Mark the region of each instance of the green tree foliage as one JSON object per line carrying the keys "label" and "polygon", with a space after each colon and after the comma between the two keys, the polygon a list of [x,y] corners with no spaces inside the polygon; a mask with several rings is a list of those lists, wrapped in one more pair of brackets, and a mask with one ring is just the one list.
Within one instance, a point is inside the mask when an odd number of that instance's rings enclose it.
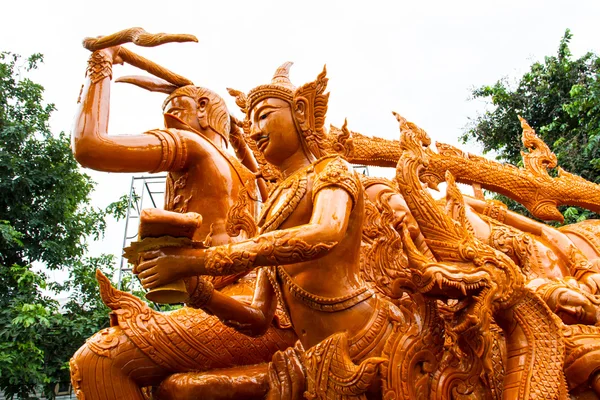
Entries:
{"label": "green tree foliage", "polygon": [[[523,148],[521,141],[521,130],[517,115],[524,117],[557,156],[559,164],[565,170],[580,175],[586,179],[600,184],[600,57],[590,52],[578,59],[573,59],[568,45],[573,35],[567,30],[559,45],[557,55],[546,57],[544,62],[535,62],[526,74],[515,84],[511,85],[506,77],[491,86],[482,86],[473,90],[472,94],[475,99],[485,99],[493,106],[491,110],[478,116],[462,138],[464,142],[474,140],[482,144],[485,152],[494,151],[497,155],[497,159],[517,165],[522,165],[520,152]],[[565,223],[577,222],[596,215],[586,210],[571,207],[562,210],[565,217]]]}
{"label": "green tree foliage", "polygon": [[[51,134],[48,121],[55,105],[43,103],[43,88],[26,77],[27,73],[36,68],[43,60],[39,53],[24,60],[12,53],[0,53],[0,389],[9,397],[28,398],[41,388],[48,397],[52,397],[55,383],[68,381],[68,360],[74,352],[91,334],[108,324],[107,309],[100,300],[94,275],[95,269],[100,268],[111,276],[113,260],[111,256],[85,258],[87,237],[97,238],[104,232],[106,212],[117,212],[123,209],[123,200],[111,206],[109,211],[96,209],[90,206],[90,194],[94,185],[89,176],[81,173],[69,147],[69,137],[63,133],[56,135]],[[69,280],[61,285],[48,283],[42,268],[69,271]],[[69,293],[68,302],[62,307],[47,294],[63,290]]]}

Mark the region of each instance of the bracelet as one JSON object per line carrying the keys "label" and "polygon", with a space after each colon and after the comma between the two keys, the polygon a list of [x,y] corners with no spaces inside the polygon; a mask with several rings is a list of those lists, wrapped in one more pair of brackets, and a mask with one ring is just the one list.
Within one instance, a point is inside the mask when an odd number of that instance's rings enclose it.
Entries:
{"label": "bracelet", "polygon": [[88,61],[88,64],[86,72],[86,76],[88,76],[93,83],[97,83],[107,77],[112,78],[112,61],[107,54],[98,51],[93,52]]}
{"label": "bracelet", "polygon": [[487,200],[485,208],[483,210],[482,214],[487,216],[501,223],[504,223],[506,216],[508,207],[503,203],[499,201],[495,200]]}
{"label": "bracelet", "polygon": [[197,277],[197,283],[196,287],[194,291],[190,296],[189,300],[186,302],[187,306],[198,309],[206,305],[211,299],[213,295],[214,291],[214,285],[210,282],[200,277]]}
{"label": "bracelet", "polygon": [[225,275],[229,275],[240,272],[252,270],[257,254],[249,251],[232,252],[228,244],[224,246],[218,246],[209,248],[205,252],[205,269],[207,273],[214,276]]}

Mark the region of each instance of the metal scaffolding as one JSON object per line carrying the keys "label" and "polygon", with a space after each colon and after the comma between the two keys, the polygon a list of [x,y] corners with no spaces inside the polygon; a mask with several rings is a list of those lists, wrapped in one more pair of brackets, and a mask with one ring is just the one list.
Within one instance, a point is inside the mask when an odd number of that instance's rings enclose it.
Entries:
{"label": "metal scaffolding", "polygon": [[[164,196],[166,184],[166,175],[148,175],[146,176],[133,176],[131,180],[123,240],[123,248],[127,247],[133,241],[137,239],[140,213],[143,208],[164,208]],[[131,274],[132,270],[126,259],[121,255],[118,277],[117,288],[122,289],[122,281],[127,274]]]}

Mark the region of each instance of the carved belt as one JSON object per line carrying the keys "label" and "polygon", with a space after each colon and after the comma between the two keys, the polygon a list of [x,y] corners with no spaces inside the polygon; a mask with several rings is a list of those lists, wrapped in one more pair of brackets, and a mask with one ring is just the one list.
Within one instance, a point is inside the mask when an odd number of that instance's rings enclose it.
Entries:
{"label": "carved belt", "polygon": [[335,312],[348,309],[374,296],[374,292],[366,287],[361,288],[347,295],[338,297],[324,297],[313,294],[300,287],[285,270],[282,266],[277,266],[277,274],[283,283],[288,286],[291,294],[303,303],[309,307],[316,310],[326,312]]}

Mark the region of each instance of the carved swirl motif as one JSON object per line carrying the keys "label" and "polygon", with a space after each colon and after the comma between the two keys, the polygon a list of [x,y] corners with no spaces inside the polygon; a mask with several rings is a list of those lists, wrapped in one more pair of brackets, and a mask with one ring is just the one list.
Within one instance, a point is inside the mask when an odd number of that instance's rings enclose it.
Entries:
{"label": "carved swirl motif", "polygon": [[568,235],[574,235],[584,240],[587,244],[593,248],[598,252],[600,249],[600,235],[597,233],[600,228],[600,220],[586,220],[581,222],[573,224],[563,226],[559,228],[560,231]]}
{"label": "carved swirl motif", "polygon": [[[563,215],[555,208],[560,205],[573,205],[583,207],[595,212],[600,212],[600,194],[599,185],[567,172],[558,167],[558,177],[550,177],[546,169],[555,167],[554,158],[532,129],[523,120],[523,143],[531,150],[523,155],[526,168],[518,168],[509,164],[504,164],[471,154],[465,153],[459,149],[450,145],[441,143],[436,144],[438,153],[428,150],[430,161],[428,169],[420,178],[431,188],[437,189],[437,185],[444,181],[444,173],[449,170],[461,184],[479,184],[482,188],[502,194],[524,205],[536,217],[545,220],[553,220],[564,221]],[[353,149],[350,154],[345,154],[345,158],[351,163],[390,167],[394,167],[402,153],[400,141],[365,136],[352,131],[351,138],[344,140],[352,142]],[[328,141],[331,145],[328,151],[331,155],[337,152],[333,146],[341,134],[341,129],[332,128]]]}
{"label": "carved swirl motif", "polygon": [[76,398],[80,400],[85,400],[86,398],[84,393],[82,389],[82,380],[81,372],[74,358],[71,358],[69,364],[70,368],[71,382]]}
{"label": "carved swirl motif", "polygon": [[526,121],[526,120],[519,116],[519,120],[523,129],[522,138],[522,144],[530,151],[526,152],[521,152],[524,166],[533,173],[538,176],[549,176],[547,170],[549,168],[555,168],[557,165],[557,157],[537,135],[536,133]]}
{"label": "carved swirl motif", "polygon": [[538,249],[533,240],[529,235],[511,227],[502,224],[489,218],[481,217],[490,224],[491,234],[489,240],[489,245],[495,249],[500,251],[512,258],[521,269],[522,273],[529,279],[534,279],[538,277],[541,269],[541,262]]}
{"label": "carved swirl motif", "polygon": [[205,255],[205,268],[208,274],[213,275],[228,275],[250,270],[253,268],[257,255],[257,253],[248,251],[232,251],[229,245],[225,246],[218,246],[207,249]]}
{"label": "carved swirl motif", "polygon": [[257,254],[263,256],[268,260],[276,265],[283,264],[287,264],[309,260],[316,258],[332,249],[338,243],[334,241],[310,244],[299,238],[293,237],[287,237],[288,235],[284,233],[280,233],[273,236],[260,236],[252,240],[258,244]]}
{"label": "carved swirl motif", "polygon": [[227,214],[226,231],[229,236],[236,237],[240,235],[241,231],[244,231],[248,237],[253,237],[256,235],[258,228],[252,214],[249,209],[250,204],[247,187],[245,185],[239,192],[237,201],[230,209]]}
{"label": "carved swirl motif", "polygon": [[568,325],[564,327],[564,333],[566,344],[565,372],[568,383],[571,388],[576,388],[582,385],[587,385],[589,377],[597,376],[597,367],[600,354],[600,327],[596,326],[576,325]]}
{"label": "carved swirl motif", "polygon": [[285,302],[281,288],[277,276],[277,266],[271,266],[269,267],[262,267],[265,271],[271,285],[275,292],[278,302],[282,309],[282,314],[280,317],[281,320],[280,323],[283,327],[290,327],[292,326],[288,308]]}
{"label": "carved swirl motif", "polygon": [[[202,277],[197,277],[197,281],[195,290],[190,296],[186,303],[189,307],[196,308],[201,308],[209,302],[213,295],[214,291],[214,285],[210,282],[201,278]],[[189,293],[189,287],[188,290]]]}
{"label": "carved swirl motif", "polygon": [[362,359],[385,340],[387,340],[393,329],[392,326],[399,322],[390,309],[396,307],[386,300],[378,299],[377,305],[374,307],[376,311],[372,316],[369,322],[363,327],[361,331],[351,338],[348,339],[348,351],[352,358],[357,359]]}
{"label": "carved swirl motif", "polygon": [[[259,218],[260,232],[264,233],[272,231],[276,229],[291,215],[307,192],[308,176],[315,170],[312,165],[294,173],[276,186],[269,195],[269,199],[261,211]],[[266,217],[284,190],[286,190],[284,201],[281,201],[281,205],[273,215],[265,221]]]}
{"label": "carved swirl motif", "polygon": [[207,249],[205,255],[205,269],[211,275],[227,275],[245,271],[252,269],[258,256],[264,257],[270,262],[276,265],[281,264],[287,264],[314,259],[322,254],[327,252],[337,244],[337,242],[323,242],[314,244],[310,244],[296,237],[285,237],[287,233],[283,233],[275,236],[260,236],[252,240],[255,246],[251,246],[252,250],[235,250],[232,245],[217,246]]}
{"label": "carved swirl motif", "polygon": [[309,108],[308,115],[312,115],[312,118],[306,118],[305,121],[299,124],[307,146],[310,151],[315,157],[320,158],[326,155],[327,138],[323,128],[328,105],[329,93],[324,94],[328,80],[326,76],[326,69],[325,66],[315,81],[307,83],[297,89],[294,93],[294,106],[300,101],[304,101]]}
{"label": "carved swirl motif", "polygon": [[586,274],[591,273],[598,273],[598,269],[582,252],[582,251],[574,246],[570,246],[568,255],[569,265],[569,270],[572,276],[579,280]]}
{"label": "carved swirl motif", "polygon": [[486,205],[483,211],[483,215],[485,215],[503,224],[506,217],[507,209],[508,207],[503,203],[499,201],[493,200],[487,200]]}
{"label": "carved swirl motif", "polygon": [[182,213],[186,213],[188,210],[188,204],[192,198],[191,194],[186,198],[184,198],[182,193],[187,183],[188,177],[188,173],[184,173],[176,179],[172,173],[167,174],[166,189],[166,200],[165,209],[171,211]]}
{"label": "carved swirl motif", "polygon": [[89,338],[87,342],[91,350],[98,355],[104,357],[110,357],[110,350],[116,348],[120,344],[119,335],[113,333],[109,327],[100,331],[90,338]]}
{"label": "carved swirl motif", "polygon": [[357,399],[366,399],[365,393],[378,373],[378,366],[386,361],[384,358],[374,357],[362,361],[360,365],[354,365],[348,353],[347,337],[345,333],[339,333],[331,336],[306,351],[303,355],[303,363],[306,369],[307,381],[307,390],[304,394],[306,399],[342,399],[346,400]]}
{"label": "carved swirl motif", "polygon": [[[465,229],[460,219],[465,217],[459,214],[459,224],[452,224],[448,217],[442,213],[429,193],[423,190],[418,175],[419,169],[428,165],[420,133],[400,121],[402,135],[401,144],[404,151],[397,168],[397,179],[399,187],[410,209],[438,262],[428,263],[414,256],[406,233],[404,237],[410,263],[415,276],[427,277],[426,282],[421,278],[413,280],[421,293],[427,293],[433,289],[437,280],[440,289],[448,291],[458,287],[463,294],[451,298],[468,299],[472,302],[464,312],[469,313],[470,321],[459,314],[462,323],[449,325],[453,331],[473,335],[469,345],[483,360],[489,360],[491,348],[488,339],[491,315],[506,334],[508,362],[504,382],[504,397],[519,399],[539,398],[566,399],[563,370],[564,346],[561,329],[562,324],[539,297],[526,287],[524,277],[513,261],[504,254],[480,242]],[[460,192],[451,187],[449,192],[455,203],[462,203]],[[452,178],[447,174],[448,187],[455,185]],[[468,290],[477,290],[477,294],[471,297]],[[464,329],[474,325],[477,329]]]}
{"label": "carved swirl motif", "polygon": [[290,342],[281,331],[269,329],[265,335],[259,338],[250,338],[224,326],[217,317],[186,307],[167,313],[156,312],[140,299],[130,294],[116,290],[104,276],[97,274],[103,301],[112,309],[118,320],[119,327],[134,344],[155,363],[171,371],[189,371],[217,369],[263,362],[268,362],[271,358],[274,350],[284,350],[296,340]]}

